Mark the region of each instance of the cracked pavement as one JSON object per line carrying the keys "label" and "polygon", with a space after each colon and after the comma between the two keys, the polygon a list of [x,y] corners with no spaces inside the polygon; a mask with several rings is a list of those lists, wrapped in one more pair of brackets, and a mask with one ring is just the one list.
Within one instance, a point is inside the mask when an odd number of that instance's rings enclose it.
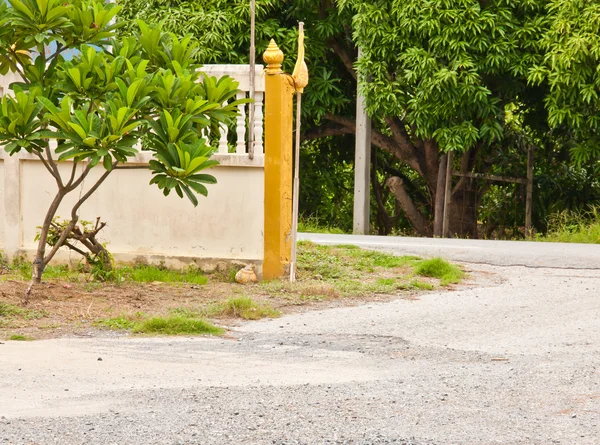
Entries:
{"label": "cracked pavement", "polygon": [[[405,246],[375,246],[401,254],[446,251],[444,256],[456,259],[456,251],[475,281],[449,292],[430,292],[414,300],[400,299],[388,302],[327,309],[243,324],[233,330],[231,338],[68,338],[31,342],[6,342],[0,345],[0,444],[144,444],[394,444],[415,445],[536,444],[597,445],[600,441],[600,246],[556,246],[557,251],[573,253],[557,265],[544,256],[548,245],[521,242],[524,253],[513,252],[507,247],[469,248],[467,243],[454,249],[442,243],[416,252]],[[333,237],[323,242],[348,244],[349,239]],[[529,262],[530,267],[509,265]],[[457,240],[423,240],[427,243]]]}

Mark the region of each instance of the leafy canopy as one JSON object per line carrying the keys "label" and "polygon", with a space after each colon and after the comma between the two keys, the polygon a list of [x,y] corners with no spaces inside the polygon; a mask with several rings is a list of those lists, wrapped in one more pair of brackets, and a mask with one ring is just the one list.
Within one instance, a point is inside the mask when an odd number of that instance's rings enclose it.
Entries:
{"label": "leafy canopy", "polygon": [[504,106],[526,96],[528,69],[539,56],[537,37],[543,26],[541,13],[542,2],[530,0],[515,2],[503,0],[482,1],[464,0],[420,0],[409,2],[397,0],[341,0],[340,5],[356,10],[353,22],[355,41],[364,53],[358,64],[359,72],[371,79],[360,86],[368,99],[369,111],[373,114],[400,117],[422,139],[435,139],[443,150],[463,151],[480,141],[490,143],[503,138]]}
{"label": "leafy canopy", "polygon": [[[167,196],[173,189],[181,197],[186,196],[195,206],[198,202],[196,194],[207,195],[205,184],[216,183],[214,176],[198,173],[218,163],[209,159],[213,153],[209,140],[217,135],[221,123],[229,123],[235,116],[239,102],[234,101],[238,84],[230,78],[215,79],[201,74],[195,58],[199,48],[189,35],[181,38],[162,30],[160,26],[150,26],[138,20],[131,36],[117,37],[115,31],[123,24],[114,22],[121,6],[99,0],[9,0],[10,6],[0,3],[0,73],[17,72],[23,79],[10,85],[14,94],[3,96],[0,108],[0,141],[10,156],[23,150],[42,158],[53,174],[49,140],[56,140],[59,161],[71,159],[76,163],[86,161],[91,168],[101,163],[108,172],[138,155],[140,149],[151,152],[150,169],[153,175],[150,184],[156,184]],[[66,60],[65,55],[76,50],[73,60]],[[59,175],[59,186],[65,185]]]}

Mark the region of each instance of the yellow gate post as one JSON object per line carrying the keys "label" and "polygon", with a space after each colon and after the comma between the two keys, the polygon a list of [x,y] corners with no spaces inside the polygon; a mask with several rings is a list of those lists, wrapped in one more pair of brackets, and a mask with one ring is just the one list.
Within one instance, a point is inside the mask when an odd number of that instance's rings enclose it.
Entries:
{"label": "yellow gate post", "polygon": [[293,117],[293,95],[295,91],[292,77],[282,72],[281,65],[285,56],[272,39],[262,59],[267,65],[265,83],[265,187],[264,218],[264,246],[263,279],[279,278],[288,273],[291,253],[292,205],[292,162],[293,149],[292,145]]}

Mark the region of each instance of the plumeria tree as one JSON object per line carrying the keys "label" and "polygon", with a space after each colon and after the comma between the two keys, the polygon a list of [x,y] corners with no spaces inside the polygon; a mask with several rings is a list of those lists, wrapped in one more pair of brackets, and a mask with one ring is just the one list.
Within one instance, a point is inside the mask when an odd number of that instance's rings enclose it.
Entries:
{"label": "plumeria tree", "polygon": [[[201,172],[218,163],[210,158],[213,152],[209,141],[218,134],[219,125],[234,118],[239,102],[235,101],[238,85],[229,77],[218,79],[201,75],[194,61],[198,48],[189,37],[181,38],[138,21],[133,35],[117,38],[115,31],[119,25],[115,20],[121,6],[99,0],[9,0],[9,5],[0,2],[0,73],[17,72],[23,80],[10,85],[11,92],[2,98],[0,110],[0,143],[11,156],[23,151],[36,155],[56,182],[57,189],[42,223],[33,268],[32,286],[41,280],[44,270],[77,225],[80,208],[117,169],[131,167],[124,165],[143,149],[153,155],[148,167],[152,174],[151,182],[169,196],[172,191],[198,205],[197,195],[208,195],[206,184],[215,184],[215,177]],[[66,196],[80,188],[93,169],[102,169],[101,173],[72,206],[68,223],[62,225],[59,235],[48,250],[48,233],[60,205]],[[59,165],[68,160],[69,169]]]}

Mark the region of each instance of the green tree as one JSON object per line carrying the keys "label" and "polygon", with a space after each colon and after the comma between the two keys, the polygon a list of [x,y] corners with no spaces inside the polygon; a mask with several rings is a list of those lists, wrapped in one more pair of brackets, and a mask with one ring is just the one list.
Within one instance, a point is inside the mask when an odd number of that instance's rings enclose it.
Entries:
{"label": "green tree", "polygon": [[[138,153],[138,141],[143,141],[141,149],[152,154],[149,168],[152,173],[151,184],[156,184],[166,196],[173,191],[197,205],[197,194],[207,195],[206,185],[215,183],[215,177],[200,172],[218,163],[209,159],[213,150],[202,135],[205,130],[215,135],[221,122],[227,122],[235,116],[237,103],[232,101],[237,91],[237,84],[230,78],[217,79],[205,76],[201,82],[194,57],[199,47],[188,37],[180,38],[139,21],[133,36],[115,39],[115,31],[120,25],[113,21],[121,7],[99,0],[78,0],[67,2],[56,0],[9,0],[10,7],[0,3],[0,73],[11,71],[19,73],[23,81],[11,84],[13,94],[3,96],[0,110],[0,141],[9,155],[25,151],[38,157],[57,184],[57,190],[42,225],[34,263],[32,285],[40,282],[45,267],[64,243],[77,223],[81,206],[111,174]],[[66,196],[76,190],[96,166],[104,171],[72,208],[69,220],[47,253],[48,231],[59,206]],[[65,60],[64,53],[75,49],[79,52],[71,61]],[[71,169],[61,169],[60,162],[71,159]],[[52,148],[51,141],[55,141],[56,149]]]}
{"label": "green tree", "polygon": [[[378,137],[381,145],[419,175],[422,199],[408,192],[406,178],[392,177],[388,183],[411,222],[420,233],[430,235],[443,192],[439,185],[443,183],[443,153],[456,152],[457,161],[453,167],[465,173],[470,171],[489,172],[493,165],[487,162],[506,149],[511,140],[506,137],[507,108],[527,120],[538,117],[544,88],[531,86],[527,81],[530,67],[542,58],[538,37],[545,27],[543,1],[508,2],[503,0],[486,1],[456,0],[402,2],[398,0],[341,0],[340,4],[355,11],[353,22],[355,42],[363,49],[363,56],[357,65],[359,72],[371,79],[360,86],[367,98],[370,113],[383,119],[387,126]],[[461,235],[476,236],[479,203],[486,188],[477,181],[463,178],[453,186],[450,213],[450,230]]]}
{"label": "green tree", "polygon": [[[529,80],[535,84],[545,85],[550,89],[545,101],[548,114],[548,122],[556,133],[569,133],[573,142],[571,152],[575,161],[580,165],[600,159],[600,72],[598,68],[600,64],[600,9],[597,2],[588,2],[584,0],[552,0],[547,3],[547,18],[548,26],[541,39],[541,43],[545,54],[543,60],[532,67],[529,73]],[[596,174],[600,173],[600,165],[596,162]]]}

